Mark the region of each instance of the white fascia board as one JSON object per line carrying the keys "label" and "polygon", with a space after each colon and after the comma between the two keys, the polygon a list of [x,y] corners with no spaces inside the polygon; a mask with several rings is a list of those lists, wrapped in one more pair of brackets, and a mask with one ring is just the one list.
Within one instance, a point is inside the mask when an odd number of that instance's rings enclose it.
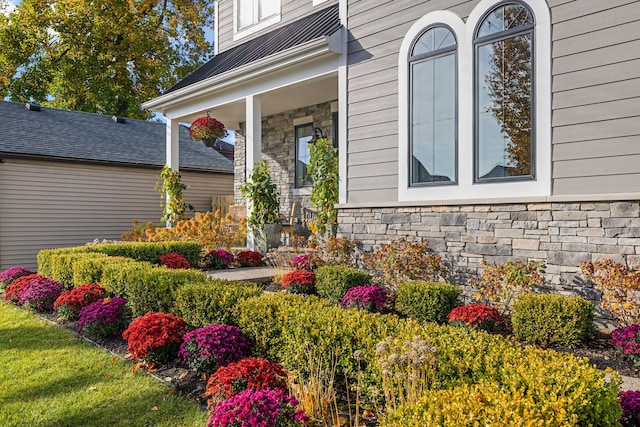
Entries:
{"label": "white fascia board", "polygon": [[214,92],[203,92],[196,97],[192,97],[186,102],[177,102],[164,113],[166,117],[179,119],[188,117],[203,111],[209,110],[235,102],[242,102],[247,96],[264,94],[279,89],[294,85],[300,84],[312,79],[337,73],[340,57],[334,54],[330,58],[317,58],[313,60],[290,64],[288,67],[277,70],[266,75],[260,75],[254,78],[246,80],[239,84],[218,89]]}
{"label": "white fascia board", "polygon": [[172,107],[220,90],[243,83],[261,76],[290,66],[301,62],[328,56],[334,56],[341,53],[343,49],[341,31],[337,31],[333,35],[321,37],[300,45],[291,48],[209,78],[143,103],[142,108],[153,111],[166,112]]}

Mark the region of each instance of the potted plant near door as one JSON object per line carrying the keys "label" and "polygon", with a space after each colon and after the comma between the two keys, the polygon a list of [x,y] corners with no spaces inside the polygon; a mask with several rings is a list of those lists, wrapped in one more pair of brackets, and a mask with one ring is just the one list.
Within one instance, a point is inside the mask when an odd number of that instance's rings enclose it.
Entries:
{"label": "potted plant near door", "polygon": [[248,181],[239,187],[240,192],[250,203],[252,207],[250,215],[247,219],[247,223],[254,233],[254,239],[256,246],[255,250],[265,253],[268,249],[279,246],[281,234],[281,225],[279,221],[280,215],[280,203],[279,196],[276,189],[276,185],[272,180],[266,160],[263,159],[255,165],[251,175]]}

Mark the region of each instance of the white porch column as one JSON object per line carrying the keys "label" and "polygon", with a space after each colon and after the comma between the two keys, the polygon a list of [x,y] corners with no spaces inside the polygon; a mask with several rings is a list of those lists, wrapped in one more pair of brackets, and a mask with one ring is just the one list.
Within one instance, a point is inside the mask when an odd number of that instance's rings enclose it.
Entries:
{"label": "white porch column", "polygon": [[[179,171],[179,122],[175,119],[166,119],[166,165],[177,172]],[[167,220],[166,227],[171,229],[171,224]],[[166,203],[169,203],[169,195],[167,195]]]}
{"label": "white porch column", "polygon": [[[255,164],[261,160],[261,98],[257,95],[251,95],[246,97],[246,124],[245,147],[245,179],[247,180],[251,175]],[[247,245],[249,249],[254,250],[255,246],[254,234],[251,229],[247,229]],[[250,215],[252,207],[250,203],[247,204],[248,213],[246,214]]]}

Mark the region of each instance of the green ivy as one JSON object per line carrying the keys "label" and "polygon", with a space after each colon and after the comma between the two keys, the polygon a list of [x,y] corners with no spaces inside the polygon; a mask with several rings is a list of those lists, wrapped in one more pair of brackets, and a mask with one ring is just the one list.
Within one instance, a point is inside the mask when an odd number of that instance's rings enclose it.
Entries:
{"label": "green ivy", "polygon": [[[193,210],[193,206],[184,204],[182,193],[188,186],[181,182],[181,177],[180,173],[171,168],[166,164],[160,173],[160,177],[163,181],[161,192],[164,203],[164,207],[162,221],[168,221],[171,225],[175,225],[178,221],[186,219],[185,212],[187,208]],[[156,187],[158,187],[159,182]]]}
{"label": "green ivy", "polygon": [[239,190],[243,197],[247,199],[251,202],[252,206],[251,212],[247,220],[248,225],[255,231],[263,230],[265,225],[278,222],[279,216],[280,203],[279,196],[276,189],[276,185],[271,178],[269,168],[265,159],[255,164],[249,181],[239,186]]}
{"label": "green ivy", "polygon": [[334,206],[339,202],[339,163],[336,149],[332,145],[326,138],[322,138],[309,146],[310,154],[310,160],[307,166],[308,173],[313,179],[310,201],[314,204],[317,210],[317,219],[314,223],[315,227],[319,233],[324,233],[328,230],[331,234],[335,234],[337,223],[337,211]]}

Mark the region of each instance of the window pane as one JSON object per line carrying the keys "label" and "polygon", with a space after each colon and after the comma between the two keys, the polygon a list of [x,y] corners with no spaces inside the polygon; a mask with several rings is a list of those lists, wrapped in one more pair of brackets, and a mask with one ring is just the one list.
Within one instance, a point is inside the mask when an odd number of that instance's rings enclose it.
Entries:
{"label": "window pane", "polygon": [[446,55],[428,59],[412,64],[411,68],[412,76],[412,92],[411,109],[412,113],[411,134],[411,153],[412,157],[411,168],[411,184],[442,182],[452,182],[456,180],[456,108],[455,53]]}
{"label": "window pane", "polygon": [[255,0],[238,0],[238,28],[241,29],[249,26],[254,24],[254,4]]}
{"label": "window pane", "polygon": [[457,44],[454,36],[450,30],[444,27],[436,27],[428,30],[416,41],[411,56],[419,55],[435,51],[436,50],[454,46]]}
{"label": "window pane", "polygon": [[278,14],[278,4],[280,0],[260,0],[260,20]]}
{"label": "window pane", "polygon": [[487,16],[479,28],[477,36],[478,38],[486,36],[522,26],[533,24],[533,17],[527,8],[521,5],[513,4],[507,4],[507,5],[496,8]]}
{"label": "window pane", "polygon": [[307,186],[312,184],[312,180],[308,173],[307,168],[310,158],[309,143],[313,136],[313,126],[310,124],[295,127],[296,149],[296,181],[295,186],[300,187]]}
{"label": "window pane", "polygon": [[482,179],[515,176],[533,176],[532,157],[532,86],[531,33],[478,46],[477,51],[477,124],[477,164],[476,179]]}

